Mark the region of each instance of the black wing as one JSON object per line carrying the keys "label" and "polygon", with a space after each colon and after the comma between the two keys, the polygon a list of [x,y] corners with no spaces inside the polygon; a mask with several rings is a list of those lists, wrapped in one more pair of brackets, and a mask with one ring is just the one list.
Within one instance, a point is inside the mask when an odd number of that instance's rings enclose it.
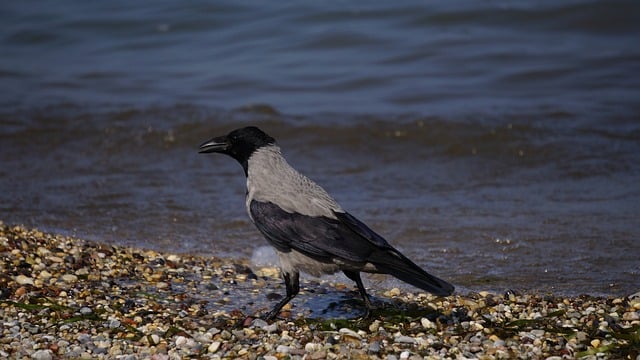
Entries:
{"label": "black wing", "polygon": [[335,258],[357,263],[367,262],[371,254],[378,250],[379,246],[389,246],[379,234],[373,243],[364,236],[359,236],[353,231],[352,226],[347,224],[339,218],[335,219],[322,216],[313,217],[285,211],[271,202],[261,202],[253,200],[250,205],[250,211],[255,224],[276,249],[283,251],[295,250],[315,259],[323,261],[330,261]]}
{"label": "black wing", "polygon": [[336,219],[321,216],[315,217],[287,212],[271,202],[261,202],[253,200],[250,205],[250,212],[255,224],[276,249],[287,252],[293,249],[303,254],[319,261],[328,262],[337,259],[355,264],[372,263],[379,272],[392,275],[401,280],[437,295],[450,295],[454,289],[452,285],[426,272],[394,248],[383,238],[363,223],[348,213],[344,212],[334,212]]}

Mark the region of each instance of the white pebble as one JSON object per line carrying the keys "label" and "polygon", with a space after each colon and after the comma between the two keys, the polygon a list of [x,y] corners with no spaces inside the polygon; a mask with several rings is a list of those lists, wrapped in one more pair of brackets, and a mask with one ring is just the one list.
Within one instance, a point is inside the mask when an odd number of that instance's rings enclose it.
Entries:
{"label": "white pebble", "polygon": [[15,277],[15,279],[16,283],[20,285],[33,285],[34,283],[32,278],[24,275],[19,275]]}
{"label": "white pebble", "polygon": [[398,343],[415,344],[416,344],[416,340],[412,337],[404,335],[400,335],[400,336],[395,337],[394,342]]}
{"label": "white pebble", "polygon": [[422,318],[421,321],[423,328],[428,329],[434,329],[436,328],[436,324],[428,319],[426,318]]}
{"label": "white pebble", "polygon": [[91,308],[87,307],[83,307],[79,310],[80,314],[85,315],[91,314],[92,312]]}
{"label": "white pebble", "polygon": [[107,327],[110,328],[116,328],[120,327],[121,323],[119,320],[115,319],[111,319],[107,324]]}
{"label": "white pebble", "polygon": [[545,330],[539,329],[533,329],[535,330],[531,330],[531,335],[532,333],[535,337],[540,338],[544,336],[545,332]]}
{"label": "white pebble", "polygon": [[271,333],[277,331],[278,329],[277,324],[274,323],[274,324],[269,325],[264,327],[263,330],[267,332],[267,333]]}
{"label": "white pebble", "polygon": [[175,343],[177,347],[184,347],[187,343],[187,338],[183,336],[177,336]]}
{"label": "white pebble", "polygon": [[263,329],[269,325],[266,321],[265,321],[261,319],[257,318],[252,321],[251,326]]}
{"label": "white pebble", "polygon": [[411,353],[408,351],[403,351],[400,355],[400,359],[409,359]]}
{"label": "white pebble", "polygon": [[360,339],[360,336],[354,331],[350,329],[346,328],[341,328],[339,331],[341,334]]}
{"label": "white pebble", "polygon": [[217,352],[221,344],[221,342],[219,341],[214,341],[209,345],[208,350],[209,353],[213,353]]}
{"label": "white pebble", "polygon": [[323,346],[321,345],[322,344],[309,342],[305,346],[305,351],[309,353],[317,352],[318,351],[322,350]]}
{"label": "white pebble", "polygon": [[61,278],[64,282],[71,283],[75,282],[79,279],[78,278],[76,275],[70,274],[65,274],[61,276]]}
{"label": "white pebble", "polygon": [[283,354],[287,354],[291,351],[290,350],[289,346],[283,345],[278,345],[275,352]]}
{"label": "white pebble", "polygon": [[38,350],[31,355],[31,358],[37,360],[51,360],[52,358],[52,354],[51,350]]}
{"label": "white pebble", "polygon": [[637,311],[635,312],[625,312],[623,315],[623,320],[628,321],[640,320],[640,315]]}
{"label": "white pebble", "polygon": [[151,345],[157,345],[160,341],[161,340],[160,336],[156,334],[152,334],[149,339],[151,341]]}

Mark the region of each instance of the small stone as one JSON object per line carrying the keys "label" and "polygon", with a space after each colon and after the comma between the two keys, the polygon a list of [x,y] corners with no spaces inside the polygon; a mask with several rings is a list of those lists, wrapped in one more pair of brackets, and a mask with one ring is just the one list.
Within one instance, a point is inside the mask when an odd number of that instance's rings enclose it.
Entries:
{"label": "small stone", "polygon": [[52,352],[49,350],[38,350],[31,355],[31,358],[35,360],[51,360],[52,358]]}
{"label": "small stone", "polygon": [[115,319],[112,319],[108,321],[107,326],[109,328],[116,328],[120,327],[121,323],[119,320]]}
{"label": "small stone", "polygon": [[160,341],[161,340],[160,336],[156,334],[153,334],[148,337],[148,342],[149,340],[150,345],[157,345]]}
{"label": "small stone", "polygon": [[421,320],[421,324],[423,328],[428,329],[433,329],[437,328],[436,324],[428,319],[426,318],[422,318]]}
{"label": "small stone", "polygon": [[544,336],[545,334],[545,330],[539,329],[533,329],[535,330],[531,330],[531,335],[532,333],[535,337],[540,338]]}
{"label": "small stone", "polygon": [[588,338],[587,334],[585,332],[579,331],[576,334],[576,340],[579,342],[585,342]]}
{"label": "small stone", "polygon": [[631,321],[640,320],[640,314],[637,312],[625,312],[622,317],[623,320],[627,321]]}
{"label": "small stone", "polygon": [[305,359],[314,360],[319,360],[324,359],[328,356],[327,355],[326,351],[322,350],[309,354],[307,355],[309,356],[304,357]]}
{"label": "small stone", "polygon": [[49,261],[57,263],[60,263],[64,262],[64,259],[60,258],[62,257],[54,256],[49,256],[48,259]]}
{"label": "small stone", "polygon": [[65,282],[69,283],[73,283],[77,281],[78,279],[78,277],[76,275],[72,274],[65,274],[61,276],[61,279]]}
{"label": "small stone", "polygon": [[341,328],[339,331],[339,333],[343,335],[352,337],[358,339],[360,339],[360,336],[354,331],[350,329],[346,328]]}
{"label": "small stone", "polygon": [[378,320],[376,320],[370,324],[369,327],[369,331],[372,333],[374,333],[378,331],[380,326],[380,321]]}
{"label": "small stone", "polygon": [[155,283],[156,288],[159,289],[165,289],[169,287],[169,284],[165,282],[159,282]]}
{"label": "small stone", "polygon": [[268,325],[262,328],[262,329],[268,333],[272,333],[278,330],[277,324],[273,323],[275,324]]}
{"label": "small stone", "polygon": [[79,333],[77,337],[78,342],[82,343],[80,344],[88,343],[92,341],[92,336],[86,333]]}
{"label": "small stone", "polygon": [[383,295],[387,297],[395,297],[400,295],[401,293],[400,289],[396,287],[397,288],[393,288],[385,292],[384,293]]}
{"label": "small stone", "polygon": [[415,344],[418,342],[412,337],[404,335],[400,335],[400,336],[395,337],[394,342],[398,343]]}
{"label": "small stone", "polygon": [[223,340],[230,340],[232,336],[232,334],[227,330],[223,330],[220,335]]}
{"label": "small stone", "polygon": [[403,351],[400,355],[400,359],[409,359],[409,358],[411,354],[409,351]]}
{"label": "small stone", "polygon": [[19,275],[15,277],[15,279],[16,283],[20,285],[33,285],[34,283],[32,278],[24,275]]}
{"label": "small stone", "polygon": [[599,339],[595,339],[590,342],[590,343],[594,348],[598,348],[600,345],[600,341]]}
{"label": "small stone", "polygon": [[287,354],[291,351],[290,350],[289,346],[283,345],[278,345],[275,352],[283,354]]}
{"label": "small stone", "polygon": [[317,343],[310,342],[305,345],[305,351],[308,353],[313,353],[322,350],[323,346],[321,344]]}
{"label": "small stone", "polygon": [[269,325],[267,322],[259,318],[255,318],[251,323],[251,326],[254,327],[263,329]]}
{"label": "small stone", "polygon": [[209,353],[213,353],[217,352],[221,344],[221,342],[219,341],[214,341],[209,345],[208,350]]}
{"label": "small stone", "polygon": [[79,311],[81,315],[87,315],[92,313],[93,312],[91,308],[87,307],[81,307]]}
{"label": "small stone", "polygon": [[372,353],[379,353],[381,350],[381,346],[379,342],[378,341],[374,341],[369,344],[369,346],[368,351]]}

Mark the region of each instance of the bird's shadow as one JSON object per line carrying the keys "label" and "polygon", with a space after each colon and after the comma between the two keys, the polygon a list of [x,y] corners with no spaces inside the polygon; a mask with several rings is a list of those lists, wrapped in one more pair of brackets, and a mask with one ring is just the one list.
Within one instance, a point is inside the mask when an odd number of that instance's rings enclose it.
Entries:
{"label": "bird's shadow", "polygon": [[[425,307],[413,302],[400,299],[384,299],[374,296],[369,295],[373,306],[371,314],[367,318],[362,317],[366,314],[366,307],[364,301],[360,299],[358,291],[346,291],[328,290],[320,296],[305,296],[303,302],[297,304],[298,307],[308,310],[305,314],[306,319],[317,322],[332,321],[339,319],[348,322],[357,322],[361,324],[367,324],[377,320],[396,322],[402,322],[418,320],[422,318],[426,318],[433,321],[443,314],[430,307]],[[318,309],[314,311],[310,309]]]}

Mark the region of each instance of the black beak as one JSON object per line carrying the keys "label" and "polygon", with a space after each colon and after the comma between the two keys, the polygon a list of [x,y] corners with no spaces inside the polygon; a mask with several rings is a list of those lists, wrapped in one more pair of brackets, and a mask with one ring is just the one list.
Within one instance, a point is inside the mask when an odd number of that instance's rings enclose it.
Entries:
{"label": "black beak", "polygon": [[229,148],[229,144],[225,135],[220,137],[213,138],[201,144],[199,148],[199,153],[203,153],[224,152]]}

